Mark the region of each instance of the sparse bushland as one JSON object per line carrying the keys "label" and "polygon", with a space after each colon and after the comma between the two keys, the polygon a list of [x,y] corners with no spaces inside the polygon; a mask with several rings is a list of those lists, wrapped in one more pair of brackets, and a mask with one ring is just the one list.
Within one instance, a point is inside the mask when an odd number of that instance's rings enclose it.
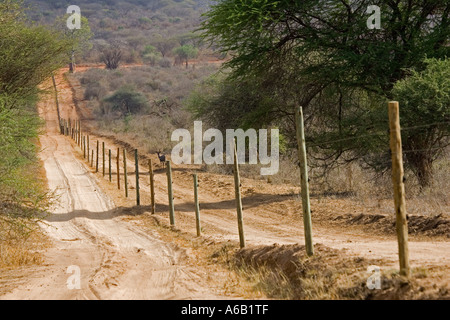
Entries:
{"label": "sparse bushland", "polygon": [[[105,46],[113,42],[121,43],[128,50],[123,50],[123,63],[143,63],[154,64],[165,58],[173,56],[172,49],[179,46],[188,45],[193,45],[197,48],[202,47],[201,42],[195,39],[194,31],[199,25],[201,13],[208,8],[210,2],[203,0],[154,0],[146,1],[128,0],[96,2],[85,0],[81,0],[76,3],[81,9],[81,14],[84,19],[89,19],[89,26],[93,34],[90,50],[86,50],[78,57],[78,62],[95,63],[99,61]],[[26,0],[31,9],[27,13],[33,21],[43,24],[53,25],[55,19],[73,3],[67,0],[58,1],[38,0]],[[157,49],[151,53],[146,49],[151,46]]]}
{"label": "sparse bushland", "polygon": [[113,134],[123,141],[140,146],[142,152],[170,151],[172,146],[171,139],[171,133],[176,129],[183,128],[190,129],[193,125],[192,115],[185,107],[185,100],[198,82],[216,71],[218,67],[206,64],[199,64],[194,69],[191,65],[187,71],[184,67],[149,66],[126,68],[115,70],[90,69],[84,73],[70,75],[68,80],[80,82],[84,91],[84,97],[87,106],[93,113],[98,128],[105,134]]}

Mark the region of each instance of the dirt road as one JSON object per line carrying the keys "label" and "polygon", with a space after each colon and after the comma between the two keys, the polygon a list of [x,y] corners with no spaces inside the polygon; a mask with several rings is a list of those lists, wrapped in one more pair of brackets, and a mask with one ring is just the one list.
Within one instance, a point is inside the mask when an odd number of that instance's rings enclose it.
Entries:
{"label": "dirt road", "polygon": [[[54,190],[59,199],[50,217],[46,219],[45,230],[53,241],[53,245],[46,254],[47,265],[37,269],[33,277],[0,299],[197,299],[236,298],[225,296],[207,270],[191,264],[185,250],[162,240],[156,231],[141,228],[138,223],[129,223],[120,213],[121,207],[133,211],[134,161],[130,158],[128,162],[129,181],[131,189],[129,198],[125,198],[122,191],[116,188],[115,171],[112,184],[99,173],[95,174],[80,155],[80,149],[67,137],[61,136],[58,131],[56,109],[53,95],[43,96],[38,108],[46,123],[46,129],[40,140],[42,147],[41,157],[46,171],[50,190]],[[299,191],[291,186],[273,185],[261,180],[242,179],[244,214],[244,228],[247,245],[263,245],[303,243],[303,228],[301,218],[301,202],[293,196]],[[337,200],[324,203],[317,199],[312,199],[314,242],[338,249],[347,249],[346,254],[379,260],[383,269],[397,268],[397,243],[394,236],[365,231],[360,228],[336,228],[313,218],[330,211],[340,214],[345,212],[366,209],[354,205],[342,204]],[[217,242],[237,241],[238,237],[234,199],[233,177],[199,171],[202,228],[203,236]],[[91,116],[82,99],[79,90],[74,90],[64,78],[62,69],[57,78],[62,118],[84,119],[83,126],[90,134],[92,147],[97,140],[105,142],[107,149],[115,150],[125,144],[112,137],[98,135],[89,120]],[[195,234],[195,225],[191,174],[197,167],[175,166],[173,173],[176,219],[177,228]],[[450,267],[450,242],[442,239],[413,239],[409,242],[412,267]],[[167,180],[164,171],[158,167],[156,171],[156,186],[157,218],[168,222]],[[150,202],[147,166],[141,165],[142,212]],[[72,274],[67,272],[70,265],[80,269],[81,289],[70,290],[67,284]],[[157,164],[157,155],[145,155],[152,158]]]}
{"label": "dirt road", "polygon": [[[70,139],[59,134],[56,110],[53,95],[43,96],[39,106],[39,112],[46,122],[45,133],[40,138],[42,149],[40,156],[44,164],[50,190],[54,191],[58,200],[52,211],[52,215],[46,219],[44,228],[54,244],[46,254],[47,265],[38,269],[31,279],[10,293],[0,297],[2,299],[213,299],[221,297],[211,284],[205,282],[205,271],[188,264],[185,251],[169,243],[163,242],[156,233],[150,231],[144,232],[120,220],[115,211],[116,206],[113,199],[102,191],[90,170],[76,157],[73,144]],[[61,116],[75,116],[70,88],[60,84],[64,81],[61,73],[57,78],[60,90]],[[80,277],[80,289],[76,289],[74,277],[79,273]]]}

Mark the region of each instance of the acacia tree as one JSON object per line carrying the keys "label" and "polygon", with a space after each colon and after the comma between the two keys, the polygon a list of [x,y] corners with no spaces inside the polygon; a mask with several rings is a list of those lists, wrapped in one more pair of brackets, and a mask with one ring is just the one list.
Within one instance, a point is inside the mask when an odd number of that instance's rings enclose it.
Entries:
{"label": "acacia tree", "polygon": [[392,93],[396,100],[402,101],[402,121],[408,128],[402,132],[402,139],[405,150],[405,155],[419,181],[422,186],[426,186],[430,185],[433,171],[432,163],[443,151],[450,143],[450,59],[444,60],[426,59],[427,68],[423,72],[412,71],[410,76],[396,83]]}
{"label": "acacia tree", "polygon": [[161,54],[163,58],[169,53],[171,52],[171,51],[177,44],[176,40],[172,39],[166,39],[160,38],[152,42],[152,45],[158,49]]}
{"label": "acacia tree", "polygon": [[197,58],[198,54],[198,49],[191,45],[184,45],[174,49],[174,53],[179,60],[184,62],[186,67],[187,69],[188,67],[189,59]]}
{"label": "acacia tree", "polygon": [[0,95],[9,97],[7,105],[11,108],[15,106],[17,101],[31,97],[38,91],[37,86],[50,75],[55,70],[59,68],[66,59],[65,54],[72,43],[59,33],[42,26],[37,26],[31,25],[27,20],[21,5],[21,1],[11,0],[2,0],[0,6]]}
{"label": "acacia tree", "polygon": [[67,53],[69,57],[69,72],[74,73],[76,70],[76,56],[81,54],[86,51],[92,48],[92,45],[90,41],[93,35],[89,25],[89,20],[85,17],[81,15],[75,18],[80,19],[81,24],[79,29],[75,28],[71,29],[68,28],[67,23],[68,19],[72,16],[70,14],[66,14],[55,22],[54,26],[58,31],[62,32],[65,37],[71,42],[70,48]]}
{"label": "acacia tree", "polygon": [[[318,132],[308,131],[310,141],[326,152],[324,160],[336,160],[346,156],[349,161],[363,159],[368,161],[381,158],[374,155],[389,149],[385,136],[379,137],[377,133],[386,132],[385,111],[385,100],[394,98],[392,90],[396,82],[408,76],[408,70],[422,71],[426,68],[425,57],[443,59],[450,54],[450,1],[396,0],[306,0],[302,1],[284,0],[275,1],[219,0],[204,16],[202,27],[204,39],[220,47],[223,53],[232,53],[231,58],[225,66],[232,68],[231,78],[236,79],[237,85],[242,78],[255,77],[270,96],[286,94],[284,107],[273,105],[265,111],[283,118],[293,118],[293,106],[302,105],[310,128],[319,123],[325,129]],[[373,4],[380,8],[381,29],[369,29],[367,23],[371,14],[366,11]],[[334,144],[328,141],[341,141]],[[414,167],[415,163],[407,163]]]}

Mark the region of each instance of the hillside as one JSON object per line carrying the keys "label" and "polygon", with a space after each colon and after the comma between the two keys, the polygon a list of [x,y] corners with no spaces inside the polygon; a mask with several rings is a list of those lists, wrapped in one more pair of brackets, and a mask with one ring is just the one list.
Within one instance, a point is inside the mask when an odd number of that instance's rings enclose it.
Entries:
{"label": "hillside", "polygon": [[[106,1],[89,1],[84,0],[76,2],[81,10],[81,14],[89,20],[89,25],[94,35],[92,40],[93,48],[84,54],[82,62],[97,62],[100,48],[112,42],[118,42],[127,47],[126,63],[142,62],[142,52],[147,45],[157,46],[162,43],[166,43],[170,47],[168,51],[169,56],[174,47],[195,42],[192,34],[199,26],[201,14],[207,10],[209,1],[203,0],[158,0],[144,1],[136,0],[120,1],[116,0]],[[56,19],[65,15],[68,6],[74,4],[70,1],[25,0],[30,9],[28,13],[31,19],[39,24],[53,24]]]}

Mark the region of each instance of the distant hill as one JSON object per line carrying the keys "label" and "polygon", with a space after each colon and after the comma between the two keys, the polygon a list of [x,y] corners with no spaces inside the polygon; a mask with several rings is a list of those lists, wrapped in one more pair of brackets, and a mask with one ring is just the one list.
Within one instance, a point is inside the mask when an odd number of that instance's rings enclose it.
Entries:
{"label": "distant hill", "polygon": [[[75,3],[81,8],[81,14],[89,19],[89,23],[94,35],[93,41],[94,47],[90,52],[85,54],[84,60],[88,62],[95,61],[98,55],[98,47],[112,41],[120,41],[129,47],[129,62],[139,62],[134,60],[139,59],[140,54],[145,47],[157,41],[172,39],[181,45],[192,42],[192,33],[199,25],[202,13],[208,9],[210,1],[206,0],[79,0]],[[41,24],[52,24],[55,19],[64,15],[69,5],[76,4],[71,0],[24,0],[30,8],[28,14],[32,20]]]}

